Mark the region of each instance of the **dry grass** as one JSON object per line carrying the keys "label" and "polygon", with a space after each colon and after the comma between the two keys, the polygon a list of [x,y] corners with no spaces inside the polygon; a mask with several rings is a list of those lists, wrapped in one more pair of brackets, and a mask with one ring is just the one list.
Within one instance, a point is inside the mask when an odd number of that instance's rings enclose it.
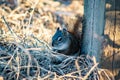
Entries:
{"label": "dry grass", "polygon": [[[1,75],[0,80],[2,80],[2,77],[4,77],[4,80],[67,80],[87,80],[85,79],[92,80],[114,80],[113,76],[108,71],[98,68],[98,63],[96,63],[96,61],[94,57],[87,56],[83,55],[79,57],[62,55],[62,54],[52,52],[51,49],[50,44],[51,38],[55,30],[60,24],[57,16],[59,15],[63,17],[68,25],[72,25],[75,23],[74,22],[70,24],[69,21],[74,20],[72,21],[77,20],[75,16],[79,14],[79,15],[83,14],[83,7],[80,0],[79,4],[78,1],[74,1],[68,6],[64,7],[60,2],[56,2],[51,0],[19,0],[18,6],[14,9],[13,10],[9,7],[4,5],[1,5],[0,10],[0,58],[0,77]],[[82,5],[79,7],[74,7],[75,2],[77,6],[78,5]]]}
{"label": "dry grass", "polygon": [[[102,69],[97,68],[98,64],[96,61],[94,57],[84,56],[84,55],[79,57],[71,56],[67,56],[60,54],[53,54],[52,52],[46,44],[47,43],[41,42],[35,43],[41,45],[41,47],[36,45],[35,46],[34,48],[27,48],[32,46],[26,45],[19,44],[14,42],[10,44],[11,43],[6,43],[4,42],[1,46],[2,50],[0,50],[0,57],[1,55],[0,62],[1,74],[4,78],[6,80],[11,80],[15,79],[19,80],[23,79],[34,80],[50,80],[48,79],[57,80],[72,79],[87,80],[85,79],[94,80],[115,80],[111,77],[113,77],[107,70],[107,74],[106,72],[106,71]],[[38,47],[40,48],[35,48]],[[109,73],[109,76],[108,74]]]}

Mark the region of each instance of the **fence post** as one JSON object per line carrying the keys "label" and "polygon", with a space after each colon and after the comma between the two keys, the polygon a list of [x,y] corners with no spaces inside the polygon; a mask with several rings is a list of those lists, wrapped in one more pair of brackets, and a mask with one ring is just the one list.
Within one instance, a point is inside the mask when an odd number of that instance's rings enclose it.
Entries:
{"label": "fence post", "polygon": [[91,56],[95,56],[98,63],[100,61],[102,50],[102,44],[104,32],[105,20],[105,0],[84,0],[84,15],[85,23],[82,25],[84,25],[83,27],[83,31],[82,31],[83,33],[82,38],[83,36],[81,51],[82,54],[89,54]]}

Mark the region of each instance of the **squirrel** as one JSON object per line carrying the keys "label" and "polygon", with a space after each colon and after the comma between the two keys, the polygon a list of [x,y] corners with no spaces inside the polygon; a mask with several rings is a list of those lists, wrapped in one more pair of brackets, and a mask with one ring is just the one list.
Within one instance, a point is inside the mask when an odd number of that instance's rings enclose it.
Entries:
{"label": "squirrel", "polygon": [[80,55],[80,46],[81,42],[80,44],[81,38],[81,34],[82,30],[81,30],[83,22],[83,17],[79,16],[77,16],[77,19],[74,25],[72,26],[70,25],[66,26],[68,25],[63,25],[64,22],[62,22],[62,28],[61,29],[58,27],[55,33],[52,38],[52,47],[53,51],[67,55],[77,55],[75,54]]}
{"label": "squirrel", "polygon": [[78,52],[79,52],[80,47],[79,40],[75,37],[77,36],[75,36],[69,32],[68,32],[64,27],[61,31],[60,28],[57,28],[57,29],[53,37],[52,38],[52,43],[53,51],[67,55],[73,55],[77,53]]}

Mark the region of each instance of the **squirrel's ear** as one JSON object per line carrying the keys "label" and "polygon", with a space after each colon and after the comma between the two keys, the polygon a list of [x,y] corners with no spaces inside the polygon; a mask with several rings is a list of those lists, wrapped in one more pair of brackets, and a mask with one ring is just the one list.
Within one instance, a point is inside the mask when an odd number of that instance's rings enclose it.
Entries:
{"label": "squirrel's ear", "polygon": [[68,32],[64,27],[63,29],[63,34],[66,35],[68,34]]}
{"label": "squirrel's ear", "polygon": [[58,27],[57,30],[58,31],[61,29]]}

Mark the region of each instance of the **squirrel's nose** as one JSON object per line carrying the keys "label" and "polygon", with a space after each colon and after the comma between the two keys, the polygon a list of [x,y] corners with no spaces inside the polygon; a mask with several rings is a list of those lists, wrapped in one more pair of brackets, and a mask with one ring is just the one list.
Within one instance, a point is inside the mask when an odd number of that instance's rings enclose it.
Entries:
{"label": "squirrel's nose", "polygon": [[55,45],[54,40],[52,43],[52,47],[56,46]]}
{"label": "squirrel's nose", "polygon": [[52,46],[54,46],[53,42],[52,41]]}

